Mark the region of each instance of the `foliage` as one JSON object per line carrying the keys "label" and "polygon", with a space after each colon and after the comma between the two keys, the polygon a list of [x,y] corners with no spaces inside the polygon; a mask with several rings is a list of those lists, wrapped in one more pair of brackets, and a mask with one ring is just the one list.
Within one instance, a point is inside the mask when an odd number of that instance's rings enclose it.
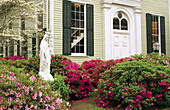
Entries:
{"label": "foliage", "polygon": [[93,92],[93,86],[91,85],[91,81],[90,77],[89,77],[87,72],[82,70],[77,63],[74,63],[70,60],[65,57],[64,57],[60,55],[56,55],[54,56],[53,54],[52,58],[51,69],[51,73],[54,77],[55,74],[60,74],[66,77],[65,79],[65,83],[67,86],[68,84],[71,91],[71,95],[70,93],[71,97],[81,98],[86,97],[87,97],[92,90]]}
{"label": "foliage", "polygon": [[0,88],[1,86],[0,95],[0,109],[27,109],[25,110],[33,109],[37,110],[38,109],[48,109],[52,110],[59,109],[66,109],[70,106],[69,103],[61,99],[61,96],[56,92],[52,92],[50,88],[45,81],[39,78],[39,76],[32,73],[29,73],[25,74],[21,69],[17,69],[14,67],[5,66],[1,66],[0,69]]}
{"label": "foliage", "polygon": [[51,82],[50,81],[50,86],[53,92],[54,91],[59,91],[62,96],[62,97],[64,100],[68,100],[69,99],[69,95],[71,91],[70,92],[69,86],[65,84],[65,77],[61,75],[58,75],[54,77],[55,80]]}
{"label": "foliage", "polygon": [[14,60],[14,61],[18,59],[22,60],[23,59],[27,59],[27,57],[17,56],[7,56],[3,58],[0,58],[0,60],[3,59],[10,60],[8,59]]}
{"label": "foliage", "polygon": [[111,67],[116,65],[122,62],[123,62],[129,58],[122,58],[120,59],[116,59],[118,60],[111,59],[107,61],[100,60],[98,59],[96,60],[84,61],[81,66],[82,66],[82,70],[83,68],[88,74],[92,80],[92,84],[94,87],[98,87],[97,86],[99,83],[99,81],[101,77],[103,72],[111,68]]}
{"label": "foliage", "polygon": [[[66,72],[65,66],[68,66],[69,63],[71,64],[72,63],[71,60],[70,60],[65,57],[61,55],[52,55],[51,60],[51,64],[50,68],[51,70],[50,71],[53,76],[54,76],[54,73],[58,74],[62,73],[63,75],[65,71]],[[67,62],[68,64],[66,64]]]}
{"label": "foliage", "polygon": [[169,66],[170,62],[170,57],[168,57],[165,55],[164,54],[160,55],[158,54],[160,53],[154,53],[154,52],[145,56],[141,54],[139,55],[134,55],[130,57],[135,58],[132,60],[135,60],[140,61],[138,60],[145,62],[153,63],[156,64],[160,64],[165,66]]}
{"label": "foliage", "polygon": [[[27,41],[28,37],[32,37],[32,33],[35,32],[35,28],[31,26],[26,28],[22,26],[21,25],[21,29],[19,25],[20,24],[25,24],[25,20],[26,21],[31,23],[40,24],[36,19],[36,16],[40,14],[42,14],[43,10],[41,5],[37,5],[37,0],[0,0],[0,37],[0,46],[2,47],[6,44],[10,46],[14,45],[9,43],[11,42],[9,41]],[[20,31],[16,31],[17,28],[20,28]],[[27,45],[27,43],[26,42],[21,45]],[[0,54],[4,53],[2,52],[4,51],[0,50]],[[38,30],[37,28],[36,32]],[[35,22],[32,22],[33,21]]]}
{"label": "foliage", "polygon": [[168,102],[167,100],[167,96],[168,88],[169,86],[170,88],[170,82],[169,77],[170,79],[169,71],[170,73],[170,68],[166,67],[162,65],[156,65],[151,63],[140,61],[133,60],[131,61],[126,61],[121,63],[116,66],[114,66],[109,70],[105,71],[101,80],[98,86],[99,90],[99,95],[97,96],[95,101],[97,105],[101,107],[112,108],[114,104],[117,108],[124,107],[127,109],[144,109],[152,107],[162,106],[166,106]]}

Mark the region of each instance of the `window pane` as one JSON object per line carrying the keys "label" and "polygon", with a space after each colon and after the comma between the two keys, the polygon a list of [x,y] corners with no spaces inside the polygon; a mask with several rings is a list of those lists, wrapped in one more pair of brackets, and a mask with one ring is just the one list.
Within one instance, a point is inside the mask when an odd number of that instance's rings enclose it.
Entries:
{"label": "window pane", "polygon": [[81,28],[84,28],[84,21],[81,21]]}
{"label": "window pane", "polygon": [[76,19],[80,19],[80,15],[77,11],[76,14]]}
{"label": "window pane", "polygon": [[81,20],[84,20],[84,13],[81,13]]}
{"label": "window pane", "polygon": [[117,18],[113,18],[113,29],[119,29],[119,19]]}
{"label": "window pane", "polygon": [[74,20],[72,20],[72,24],[71,27],[76,27],[76,21]]}
{"label": "window pane", "polygon": [[84,13],[84,5],[81,5],[81,9],[80,7],[82,13],[83,11]]}
{"label": "window pane", "polygon": [[128,24],[126,19],[122,19],[121,22],[121,30],[128,30]]}

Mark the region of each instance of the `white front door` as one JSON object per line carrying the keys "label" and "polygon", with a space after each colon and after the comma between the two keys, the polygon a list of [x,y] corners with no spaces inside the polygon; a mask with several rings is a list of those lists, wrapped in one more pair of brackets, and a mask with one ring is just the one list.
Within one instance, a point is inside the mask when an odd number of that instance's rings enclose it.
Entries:
{"label": "white front door", "polygon": [[129,22],[128,18],[126,14],[120,11],[119,11],[115,13],[113,17],[113,25],[112,29],[113,27],[112,31],[113,35],[112,33],[112,58],[118,59],[119,58],[128,57],[130,54],[130,41],[129,43],[130,39]]}
{"label": "white front door", "polygon": [[119,33],[121,34],[113,33],[112,42],[112,57],[116,59],[121,58],[128,57],[130,54],[129,48],[130,50],[129,46],[130,48],[129,41],[129,34],[123,34]]}

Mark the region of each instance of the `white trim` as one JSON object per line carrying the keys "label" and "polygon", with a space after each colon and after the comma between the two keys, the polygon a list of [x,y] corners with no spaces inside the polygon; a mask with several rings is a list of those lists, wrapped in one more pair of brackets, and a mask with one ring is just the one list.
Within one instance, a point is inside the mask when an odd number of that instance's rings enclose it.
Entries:
{"label": "white trim", "polygon": [[48,0],[46,0],[46,29],[48,32]]}
{"label": "white trim", "polygon": [[51,54],[54,54],[54,0],[50,0],[50,27],[49,27],[51,31],[51,38],[52,44],[51,47],[52,45],[51,50]]}
{"label": "white trim", "polygon": [[77,56],[88,56],[84,53],[71,53],[71,56],[74,56],[72,57]]}
{"label": "white trim", "polygon": [[[87,43],[86,37],[87,39],[86,34],[86,4],[84,4],[84,29],[83,27],[84,33],[84,53],[71,53],[71,56],[87,56],[87,50],[86,52],[87,48],[86,42]],[[81,31],[81,28],[77,28],[75,29],[80,29]],[[76,0],[77,1],[79,0]],[[74,1],[74,0],[73,0],[73,1]]]}
{"label": "white trim", "polygon": [[[117,34],[121,35],[120,36],[124,35],[127,36],[128,40],[128,45],[127,45],[129,50],[127,51],[128,55],[133,55],[138,54],[142,52],[142,48],[141,31],[141,1],[139,0],[104,0],[102,1],[103,15],[103,30],[104,48],[104,59],[106,60],[111,59],[115,59],[119,54],[115,54],[116,51],[118,51],[114,49],[118,47],[113,47],[114,41],[113,37]],[[116,15],[113,15],[119,11],[124,12],[127,17],[128,25],[128,31],[118,30],[114,30],[113,27],[113,17]],[[120,56],[121,54],[123,58],[124,57],[122,53],[123,52],[120,52]],[[123,50],[119,50],[121,51]]]}
{"label": "white trim", "polygon": [[158,16],[159,28],[159,53],[161,56],[161,33],[160,20],[160,16]]}
{"label": "white trim", "polygon": [[88,4],[88,0],[69,0],[69,1],[78,3],[83,4]]}
{"label": "white trim", "polygon": [[158,16],[162,16],[162,14],[153,12],[150,12],[151,15]]}
{"label": "white trim", "polygon": [[87,42],[87,41],[86,38],[87,40],[86,27],[86,18],[87,14],[86,16],[87,9],[86,11],[86,5],[84,5],[84,54],[87,55],[87,50],[86,52],[87,48],[87,44],[86,46]]}

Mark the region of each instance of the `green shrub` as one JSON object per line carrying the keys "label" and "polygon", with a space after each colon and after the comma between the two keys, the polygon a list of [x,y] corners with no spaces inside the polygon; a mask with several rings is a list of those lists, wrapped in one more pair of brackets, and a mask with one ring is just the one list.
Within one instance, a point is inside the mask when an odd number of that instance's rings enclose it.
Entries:
{"label": "green shrub", "polygon": [[0,109],[23,109],[27,110],[32,109],[38,110],[36,109],[48,109],[53,110],[57,109],[61,110],[62,109],[67,109],[69,105],[70,106],[68,102],[64,101],[59,94],[59,93],[51,91],[50,86],[48,86],[48,84],[37,75],[31,72],[26,74],[23,71],[23,69],[16,69],[16,68],[12,66],[2,65],[0,68]]}
{"label": "green shrub", "polygon": [[62,96],[63,99],[68,100],[69,99],[69,95],[71,92],[68,85],[66,85],[64,81],[65,81],[65,77],[61,75],[57,75],[53,78],[56,79],[52,82],[50,82],[50,84],[52,91],[59,91]]}
{"label": "green shrub", "polygon": [[170,75],[169,76],[170,71],[170,68],[166,67],[162,65],[156,65],[153,63],[144,62],[140,61],[134,61],[129,61],[123,62],[113,67],[109,70],[103,73],[103,76],[98,86],[99,90],[99,96],[96,96],[97,99],[95,101],[97,105],[101,107],[112,108],[114,104],[117,108],[122,107],[128,109],[147,109],[151,107],[156,107],[165,106],[168,104],[167,97],[168,87],[170,87],[170,79],[169,81]]}

